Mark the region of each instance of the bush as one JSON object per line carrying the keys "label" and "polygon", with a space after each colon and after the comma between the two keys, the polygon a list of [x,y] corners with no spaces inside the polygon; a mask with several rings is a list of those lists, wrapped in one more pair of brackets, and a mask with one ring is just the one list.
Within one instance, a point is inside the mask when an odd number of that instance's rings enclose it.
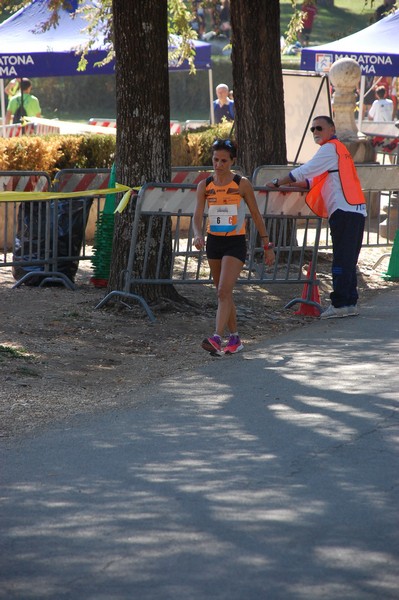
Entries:
{"label": "bush", "polygon": [[[44,171],[49,173],[52,179],[59,170],[71,168],[111,168],[114,161],[116,140],[115,135],[99,134],[78,135],[25,136],[13,138],[0,138],[0,171]],[[172,161],[172,166],[208,166],[212,164],[211,153],[211,146],[215,138],[224,138],[231,137],[232,131],[232,124],[227,122],[222,124],[214,125],[200,131],[186,131],[179,135],[171,135]]]}
{"label": "bush", "polygon": [[0,169],[4,171],[24,170],[45,171],[50,172],[59,157],[57,149],[53,144],[43,138],[37,137],[23,136],[25,137],[8,139],[0,138]]}
{"label": "bush", "polygon": [[0,170],[7,171],[19,170],[24,171],[47,171],[52,179],[59,170],[69,168],[110,168],[114,160],[115,152],[115,137],[110,135],[92,134],[85,135],[68,135],[26,136],[14,138],[0,138]]}
{"label": "bush", "polygon": [[171,136],[172,142],[172,166],[210,166],[212,163],[212,154],[211,150],[212,142],[217,138],[229,138],[234,139],[232,132],[232,122],[221,123],[223,124],[214,125],[200,131],[186,131],[179,135]]}

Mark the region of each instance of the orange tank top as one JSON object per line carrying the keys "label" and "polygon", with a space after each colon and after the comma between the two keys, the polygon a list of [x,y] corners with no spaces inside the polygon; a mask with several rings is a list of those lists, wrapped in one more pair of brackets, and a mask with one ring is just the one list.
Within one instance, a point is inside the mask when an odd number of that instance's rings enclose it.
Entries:
{"label": "orange tank top", "polygon": [[241,235],[245,235],[245,225],[246,205],[245,201],[239,192],[239,187],[241,179],[239,175],[235,174],[233,179],[229,184],[221,186],[215,184],[213,176],[207,178],[206,183],[205,196],[208,208],[208,221],[207,232],[213,235],[226,236]]}

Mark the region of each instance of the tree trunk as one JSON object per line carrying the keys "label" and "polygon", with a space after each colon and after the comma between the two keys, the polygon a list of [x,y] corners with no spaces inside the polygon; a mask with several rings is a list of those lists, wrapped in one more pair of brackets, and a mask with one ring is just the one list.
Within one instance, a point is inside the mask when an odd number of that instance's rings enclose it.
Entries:
{"label": "tree trunk", "polygon": [[[233,83],[236,119],[235,123],[238,146],[238,164],[242,165],[246,174],[251,177],[256,167],[265,164],[283,165],[287,163],[286,152],[284,96],[280,43],[280,11],[279,0],[260,0],[256,3],[245,0],[231,0],[232,48]],[[274,231],[276,240],[271,233],[271,241],[276,242],[279,236],[279,226]],[[294,223],[289,220],[287,227],[289,237]]]}
{"label": "tree trunk", "polygon": [[284,96],[280,49],[280,11],[279,0],[260,0],[256,2],[248,2],[248,0],[231,0],[232,50],[232,60],[236,119],[235,124],[238,147],[238,164],[242,165],[246,174],[251,176],[255,168],[262,164],[286,164]]}
{"label": "tree trunk", "polygon": [[[139,186],[146,182],[158,182],[171,181],[171,155],[168,58],[167,2],[156,0],[113,0],[113,21],[116,79],[116,102],[117,108],[116,177],[119,183],[131,186]],[[109,289],[121,289],[121,277],[127,265],[136,201],[132,200],[122,214],[116,216]],[[151,302],[163,296],[175,298],[177,294],[172,286],[147,285],[130,290],[141,295]],[[148,271],[150,278],[155,269],[155,256],[160,237],[161,223],[159,219],[153,230],[152,252]],[[163,274],[168,278],[171,253],[171,226],[165,242],[164,256],[170,259],[163,262]],[[141,272],[143,253],[137,256],[134,267],[135,272]]]}

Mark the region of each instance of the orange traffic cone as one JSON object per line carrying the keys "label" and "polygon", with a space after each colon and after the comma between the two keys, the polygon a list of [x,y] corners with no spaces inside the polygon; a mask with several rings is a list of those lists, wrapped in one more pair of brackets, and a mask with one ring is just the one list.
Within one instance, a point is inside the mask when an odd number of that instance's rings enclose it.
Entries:
{"label": "orange traffic cone", "polygon": [[[320,309],[315,306],[307,304],[301,302],[299,310],[293,313],[297,315],[307,316],[311,316],[320,317]],[[320,297],[318,288],[317,284],[312,285],[311,295],[308,299],[308,290],[309,284],[305,282],[301,298],[305,300],[310,300],[319,304],[320,306]],[[307,278],[310,278],[311,267],[312,263],[310,261],[307,271]]]}

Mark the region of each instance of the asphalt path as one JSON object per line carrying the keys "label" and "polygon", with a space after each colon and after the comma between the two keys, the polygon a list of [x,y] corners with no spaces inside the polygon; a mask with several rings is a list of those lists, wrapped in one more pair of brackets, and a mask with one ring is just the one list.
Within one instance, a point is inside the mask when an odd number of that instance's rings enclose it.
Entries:
{"label": "asphalt path", "polygon": [[361,309],[361,316],[323,321],[316,319],[309,325],[236,356],[209,359],[209,363],[196,371],[179,374],[142,389],[134,399],[135,407],[52,427],[32,437],[1,442],[0,599],[103,600],[385,600],[399,599],[399,370],[399,291],[382,292]]}

